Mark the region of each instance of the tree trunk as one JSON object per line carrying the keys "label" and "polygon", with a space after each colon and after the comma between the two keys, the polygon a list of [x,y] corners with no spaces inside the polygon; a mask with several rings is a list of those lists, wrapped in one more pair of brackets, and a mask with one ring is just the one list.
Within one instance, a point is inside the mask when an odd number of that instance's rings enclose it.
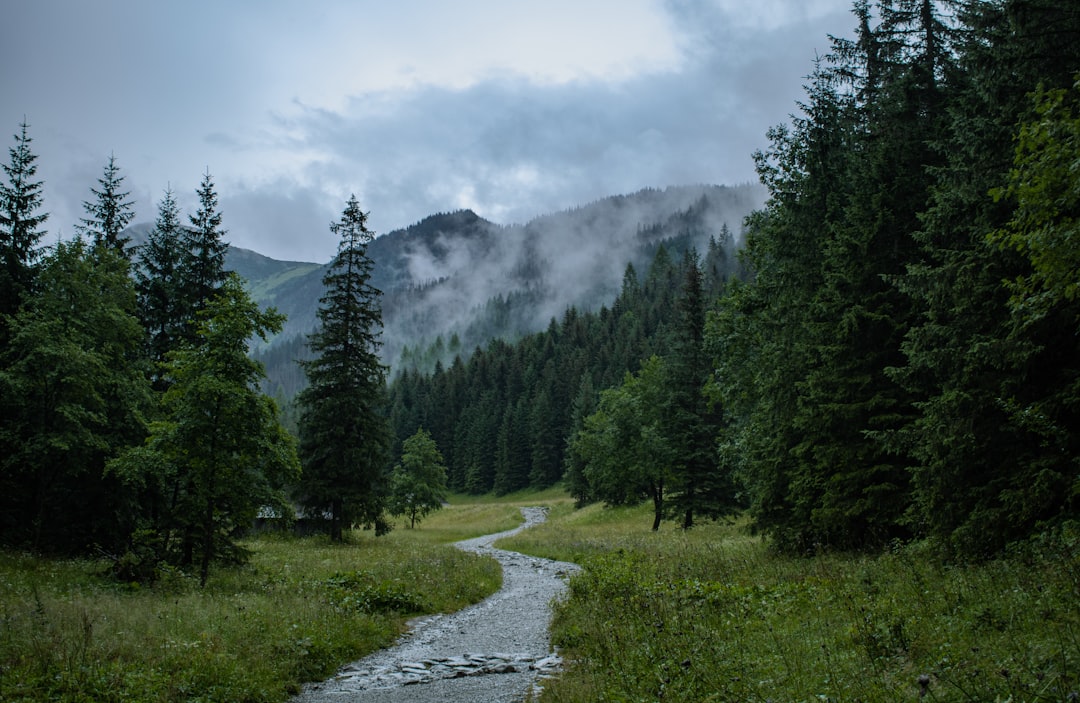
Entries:
{"label": "tree trunk", "polygon": [[337,542],[343,541],[342,519],[341,514],[343,510],[342,506],[342,502],[340,498],[333,498],[331,508],[331,523],[330,536],[332,541]]}
{"label": "tree trunk", "polygon": [[200,577],[200,587],[205,587],[208,579],[209,568],[213,553],[213,531],[214,501],[212,497],[207,500],[206,512],[204,516],[203,533],[204,542],[201,562]]}
{"label": "tree trunk", "polygon": [[654,507],[654,519],[652,527],[652,532],[657,532],[661,522],[663,514],[663,484],[654,485],[652,492]]}

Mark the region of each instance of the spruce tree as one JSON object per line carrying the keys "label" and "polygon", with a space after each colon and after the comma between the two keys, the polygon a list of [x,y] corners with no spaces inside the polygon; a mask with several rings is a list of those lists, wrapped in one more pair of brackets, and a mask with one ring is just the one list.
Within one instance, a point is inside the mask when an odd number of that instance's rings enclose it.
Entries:
{"label": "spruce tree", "polygon": [[970,3],[958,16],[964,28],[944,126],[933,141],[937,151],[947,155],[917,234],[923,261],[911,266],[898,285],[925,310],[904,344],[906,363],[894,371],[897,381],[921,396],[917,417],[889,440],[914,456],[912,524],[952,555],[970,558],[986,557],[1055,519],[1070,504],[1068,475],[1075,475],[1075,436],[1056,432],[1068,418],[1058,401],[1062,396],[1075,398],[1075,328],[1054,314],[1031,326],[1019,320],[1010,306],[1011,290],[1001,282],[1032,275],[1032,264],[1012,248],[999,246],[992,233],[1011,230],[1010,221],[1017,217],[1017,201],[1005,194],[1016,166],[1017,124],[1033,126],[1044,121],[1029,94],[1041,85],[1050,90],[1072,86],[1080,59],[1080,15],[1073,4],[1052,0],[1011,0],[999,3]]}
{"label": "spruce tree", "polygon": [[769,131],[770,148],[755,155],[759,176],[771,194],[766,208],[750,216],[742,258],[753,274],[752,284],[733,288],[723,301],[722,315],[711,329],[709,344],[715,351],[716,374],[724,391],[718,395],[729,423],[738,420],[739,436],[730,440],[744,458],[742,479],[748,489],[751,514],[760,530],[766,531],[781,550],[803,551],[810,545],[805,529],[820,488],[796,457],[806,445],[794,423],[801,404],[800,384],[815,361],[812,342],[807,333],[814,321],[808,302],[823,285],[823,221],[838,218],[846,205],[846,151],[850,132],[845,100],[835,89],[826,66],[819,62],[813,73],[802,115]]}
{"label": "spruce tree", "polygon": [[692,527],[696,516],[716,517],[732,511],[737,505],[737,498],[731,478],[720,473],[716,458],[715,440],[719,427],[718,413],[712,408],[705,394],[705,386],[712,372],[711,361],[706,354],[704,340],[706,305],[704,298],[703,279],[696,252],[688,251],[683,260],[684,280],[681,295],[677,300],[674,345],[667,365],[669,394],[665,402],[662,430],[671,449],[673,462],[671,474],[669,510],[685,530]]}
{"label": "spruce tree", "polygon": [[250,527],[261,508],[288,510],[283,488],[297,478],[299,467],[293,439],[281,425],[276,403],[258,389],[264,375],[262,366],[249,355],[249,341],[257,336],[263,340],[280,330],[285,317],[272,309],[262,311],[245,290],[235,273],[225,280],[218,295],[208,301],[196,324],[199,344],[186,344],[170,356],[167,371],[173,382],[161,398],[161,419],[153,423],[147,443],[122,454],[110,468],[135,486],[153,486],[167,499],[158,518],[151,523],[163,557],[184,564],[197,562],[202,587],[206,585],[211,564],[218,560],[238,560],[245,552],[234,541],[236,533]]}
{"label": "spruce tree", "polygon": [[834,219],[825,221],[821,241],[823,282],[808,302],[813,320],[806,330],[815,363],[802,382],[801,402],[794,423],[803,437],[797,460],[819,496],[801,518],[806,521],[806,533],[814,542],[842,547],[876,546],[911,534],[905,520],[909,496],[909,456],[882,443],[880,436],[904,425],[914,414],[914,397],[891,377],[887,371],[903,363],[901,345],[915,315],[915,305],[890,282],[919,257],[914,234],[920,226],[918,214],[926,209],[932,174],[942,159],[929,145],[941,126],[943,95],[937,80],[947,69],[945,31],[929,3],[918,0],[879,3],[880,24],[871,30],[865,3],[857,7],[861,27],[857,43],[838,42],[829,72],[845,94],[853,96],[846,109],[851,131],[847,154],[847,207]]}
{"label": "spruce tree", "polygon": [[[177,346],[182,338],[187,311],[181,303],[180,276],[183,259],[182,243],[183,229],[180,223],[179,209],[171,189],[167,189],[158,207],[158,217],[146,243],[139,250],[139,263],[135,271],[139,316],[147,333],[147,350],[150,360],[159,366],[165,362],[167,354]],[[151,374],[160,390],[164,390],[160,369],[154,369]]]}
{"label": "spruce tree", "polygon": [[333,540],[342,540],[344,530],[355,524],[374,526],[378,535],[389,529],[383,514],[389,492],[388,467],[392,438],[387,414],[386,371],[378,355],[381,326],[380,291],[370,283],[373,263],[366,250],[374,235],[366,226],[367,217],[354,196],[349,199],[340,220],[329,228],[340,237],[338,251],[322,281],[327,291],[320,300],[318,329],[308,337],[312,359],[300,362],[310,384],[298,397],[300,445],[303,474],[295,495],[309,516],[316,518],[325,516],[328,530]]}
{"label": "spruce tree", "polygon": [[[24,119],[20,127],[20,132],[15,135],[15,145],[9,149],[10,162],[2,166],[8,180],[0,185],[0,282],[0,315],[13,315],[19,308],[21,297],[31,288],[39,252],[38,244],[45,233],[41,228],[49,214],[39,212],[42,202],[42,181],[35,180],[37,156],[30,150],[31,138],[27,135],[28,125]],[[6,337],[0,322],[0,342]]]}
{"label": "spruce tree", "polygon": [[221,229],[222,215],[218,208],[217,196],[211,175],[207,170],[197,191],[199,206],[195,214],[189,215],[190,227],[184,228],[180,238],[183,255],[180,264],[180,287],[178,301],[185,308],[177,313],[187,322],[184,335],[188,342],[198,342],[194,324],[197,314],[219,291],[228,274],[224,267],[224,260],[228,245],[223,239],[228,230]]}
{"label": "spruce tree", "polygon": [[122,190],[123,177],[114,157],[111,153],[102,176],[98,181],[101,190],[90,188],[96,199],[83,202],[86,215],[75,228],[77,232],[89,238],[95,247],[107,247],[127,256],[126,247],[129,239],[121,234],[134,217],[133,201],[127,200],[131,192]]}

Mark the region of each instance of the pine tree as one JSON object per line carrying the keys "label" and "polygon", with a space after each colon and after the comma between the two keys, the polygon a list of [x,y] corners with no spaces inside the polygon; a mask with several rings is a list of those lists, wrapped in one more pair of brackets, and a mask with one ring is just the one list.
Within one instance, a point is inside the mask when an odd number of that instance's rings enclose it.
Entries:
{"label": "pine tree", "polygon": [[[197,557],[201,584],[205,587],[212,562],[242,558],[244,553],[233,540],[237,532],[252,525],[260,508],[287,510],[283,486],[297,478],[299,467],[293,439],[280,424],[277,404],[259,390],[264,370],[248,353],[250,339],[279,332],[285,317],[274,310],[260,310],[244,289],[236,274],[227,277],[219,294],[207,302],[195,328],[201,342],[185,345],[170,356],[167,373],[174,381],[162,397],[162,418],[152,424],[147,444],[124,453],[110,468],[133,485],[154,484],[170,498],[165,517],[156,522],[163,553],[171,559],[187,562],[189,548]],[[184,544],[172,544],[178,535]]]}
{"label": "pine tree", "polygon": [[[188,311],[181,303],[180,276],[183,259],[182,243],[183,229],[180,223],[179,209],[171,189],[167,189],[159,204],[158,217],[146,243],[139,251],[139,263],[135,271],[139,316],[148,336],[147,342],[149,359],[160,367],[166,360],[167,354],[178,345],[183,336]],[[162,376],[156,368],[151,374],[160,390],[164,390]]]}
{"label": "pine tree", "polygon": [[[22,296],[31,289],[39,253],[38,244],[45,233],[41,228],[49,214],[37,212],[42,204],[42,181],[35,181],[37,156],[30,150],[31,138],[27,135],[28,125],[24,119],[20,127],[20,133],[15,135],[15,145],[9,149],[10,162],[2,165],[8,181],[0,185],[0,282],[0,315],[12,315],[18,310]],[[0,341],[5,340],[4,332],[0,331]]]}
{"label": "pine tree", "polygon": [[183,257],[180,263],[180,289],[178,300],[185,309],[177,313],[188,322],[185,332],[185,339],[190,342],[199,341],[193,323],[198,313],[219,291],[228,274],[224,267],[224,260],[228,245],[223,239],[227,231],[221,228],[222,215],[218,208],[217,196],[211,175],[207,170],[197,191],[199,206],[194,215],[189,215],[190,227],[183,229],[180,239]]}
{"label": "pine tree", "polygon": [[354,196],[349,199],[340,220],[330,227],[340,238],[338,252],[323,279],[326,290],[318,312],[320,327],[308,337],[312,360],[301,362],[310,384],[299,396],[300,416],[300,450],[304,471],[296,495],[311,517],[325,516],[332,539],[342,540],[343,530],[356,523],[375,527],[377,534],[389,529],[383,514],[389,490],[388,476],[391,429],[386,414],[386,370],[378,356],[381,327],[380,291],[370,283],[373,263],[366,250],[374,235],[366,226],[367,217]]}
{"label": "pine tree", "polygon": [[133,201],[127,200],[130,192],[121,190],[124,179],[116,162],[114,155],[110,155],[102,176],[98,181],[101,190],[90,188],[95,200],[83,202],[86,215],[74,229],[84,236],[89,237],[94,246],[110,248],[126,256],[126,246],[130,239],[121,235],[123,231],[135,216]]}

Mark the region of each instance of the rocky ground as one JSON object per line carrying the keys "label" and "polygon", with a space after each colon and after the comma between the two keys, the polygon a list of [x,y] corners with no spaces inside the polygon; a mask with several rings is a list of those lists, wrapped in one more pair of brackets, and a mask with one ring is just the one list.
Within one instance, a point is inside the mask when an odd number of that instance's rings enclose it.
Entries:
{"label": "rocky ground", "polygon": [[531,557],[491,547],[496,540],[543,521],[547,515],[543,508],[522,508],[526,523],[514,530],[460,542],[457,547],[496,558],[503,567],[503,587],[486,600],[453,614],[432,616],[415,621],[411,630],[395,646],[343,667],[332,680],[307,686],[293,703],[341,703],[356,701],[375,703],[496,703],[524,701],[542,686],[544,678],[557,672],[562,660],[551,650],[548,632],[551,601],[563,593],[569,573],[578,568],[572,564]]}

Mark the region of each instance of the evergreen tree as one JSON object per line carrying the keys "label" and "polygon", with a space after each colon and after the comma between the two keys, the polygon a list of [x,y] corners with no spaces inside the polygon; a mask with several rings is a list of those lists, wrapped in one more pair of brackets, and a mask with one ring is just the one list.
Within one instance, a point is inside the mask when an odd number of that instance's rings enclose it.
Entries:
{"label": "evergreen tree", "polygon": [[769,129],[770,149],[755,154],[759,176],[771,195],[765,209],[750,216],[742,257],[752,274],[752,284],[730,288],[721,305],[722,314],[710,329],[709,347],[715,350],[714,363],[722,391],[716,396],[730,423],[740,428],[739,436],[728,441],[735,443],[744,459],[742,481],[747,487],[751,513],[758,527],[767,532],[781,549],[800,550],[806,548],[803,528],[808,522],[801,506],[816,499],[818,487],[801,476],[794,459],[803,442],[793,422],[800,405],[800,383],[813,363],[813,353],[806,332],[813,320],[807,303],[823,285],[822,259],[823,220],[836,217],[845,207],[845,149],[848,139],[844,102],[832,87],[825,69],[819,64],[813,73],[802,115],[794,119],[791,126],[782,125]]}
{"label": "evergreen tree", "polygon": [[110,155],[102,176],[98,181],[101,190],[90,188],[95,200],[83,202],[86,215],[76,227],[76,231],[90,239],[94,246],[112,249],[126,256],[126,246],[130,239],[122,236],[123,231],[135,216],[133,201],[127,200],[130,192],[121,190],[124,179],[113,155]]}
{"label": "evergreen tree", "polygon": [[577,506],[582,507],[596,499],[585,475],[586,460],[575,448],[574,439],[584,427],[585,419],[596,411],[597,394],[592,384],[591,375],[585,374],[582,378],[578,391],[571,406],[571,418],[564,456],[564,478],[568,492],[575,500]]}
{"label": "evergreen tree", "polygon": [[388,460],[392,439],[386,415],[386,368],[380,363],[378,352],[381,327],[380,291],[369,283],[373,264],[366,250],[374,235],[366,226],[367,217],[354,196],[349,199],[340,220],[330,227],[340,238],[338,252],[322,281],[327,291],[320,301],[318,329],[308,337],[313,359],[301,363],[310,384],[297,398],[300,409],[300,452],[305,472],[297,488],[297,497],[310,516],[326,515],[331,538],[341,540],[345,529],[355,523],[374,526],[378,535],[389,528],[382,516],[388,495]]}
{"label": "evergreen tree", "polygon": [[801,405],[794,421],[803,438],[798,459],[818,495],[805,515],[807,540],[843,547],[875,546],[911,535],[905,519],[909,496],[909,455],[879,441],[882,434],[903,426],[914,415],[913,396],[889,375],[888,370],[903,364],[902,343],[915,317],[914,305],[891,282],[919,257],[914,234],[920,226],[918,216],[927,206],[932,174],[942,160],[930,146],[941,127],[939,76],[947,71],[946,33],[928,1],[904,0],[879,4],[880,24],[871,30],[865,2],[856,6],[861,30],[855,44],[838,43],[831,71],[842,89],[853,98],[846,111],[852,131],[847,151],[848,204],[835,220],[827,223],[822,243],[824,280],[810,302],[813,320],[807,331],[815,363],[802,382]]}
{"label": "evergreen tree", "polygon": [[[13,315],[18,310],[22,296],[31,290],[37,261],[40,253],[38,245],[45,233],[41,228],[49,214],[38,212],[42,204],[42,181],[35,181],[37,156],[30,150],[31,138],[27,135],[28,125],[24,119],[15,138],[15,145],[9,149],[10,162],[2,166],[8,180],[0,185],[0,292],[0,316]],[[5,325],[0,317],[0,342],[6,341]]]}
{"label": "evergreen tree", "polygon": [[[184,346],[172,354],[166,370],[173,382],[162,398],[162,419],[153,423],[146,445],[127,452],[111,465],[112,470],[133,485],[157,484],[161,493],[171,496],[166,515],[156,523],[162,554],[185,563],[189,547],[197,554],[200,582],[205,587],[213,561],[242,559],[243,551],[234,543],[236,533],[252,525],[260,508],[289,509],[282,488],[300,473],[293,439],[280,424],[276,403],[258,390],[264,370],[249,355],[249,340],[280,331],[284,317],[273,310],[261,311],[247,293],[236,274],[227,277],[219,294],[207,302],[196,326],[199,344]],[[174,546],[176,536],[186,543]]]}
{"label": "evergreen tree", "polygon": [[179,209],[170,188],[159,203],[157,220],[146,243],[139,251],[139,263],[135,271],[139,316],[146,331],[149,358],[158,367],[151,371],[159,390],[164,390],[164,381],[159,368],[166,360],[167,354],[177,346],[182,338],[187,320],[184,316],[189,312],[181,303],[181,283],[180,276],[183,259],[182,243],[183,229],[180,223]]}
{"label": "evergreen tree", "polygon": [[1014,164],[1016,125],[1042,121],[1028,94],[1042,84],[1051,90],[1071,85],[1080,59],[1080,14],[1073,5],[1052,0],[965,4],[958,18],[964,28],[956,70],[951,76],[947,120],[934,142],[936,151],[947,155],[917,235],[922,257],[897,284],[925,310],[904,343],[905,363],[894,371],[897,381],[920,396],[917,417],[887,440],[915,457],[912,473],[914,496],[909,516],[914,528],[953,555],[984,558],[1047,522],[1068,504],[1065,487],[1075,464],[1060,436],[1050,439],[1043,430],[1058,426],[1065,415],[1045,424],[1040,399],[1069,391],[1075,377],[1075,327],[1055,314],[1034,325],[1018,322],[1009,306],[1010,290],[1000,282],[1030,276],[1032,268],[1019,251],[999,246],[989,235],[1008,230],[1017,202],[1011,197],[989,198],[987,193],[1007,187]]}
{"label": "evergreen tree", "polygon": [[668,365],[668,396],[665,400],[662,430],[672,451],[673,462],[669,509],[679,517],[683,530],[693,527],[695,515],[716,517],[728,513],[737,507],[737,497],[731,477],[720,474],[715,451],[715,440],[718,430],[719,415],[712,410],[705,394],[705,386],[712,372],[712,366],[705,350],[704,339],[706,305],[704,300],[703,279],[696,253],[686,252],[683,264],[685,278],[677,306],[676,336]]}
{"label": "evergreen tree", "polygon": [[217,196],[211,176],[207,170],[197,191],[199,206],[194,215],[189,215],[190,227],[182,229],[180,238],[183,255],[179,266],[180,278],[179,304],[186,309],[177,312],[180,318],[189,321],[185,334],[186,341],[195,342],[199,340],[192,323],[201,309],[217,294],[228,273],[223,266],[228,244],[223,239],[227,231],[221,228],[222,215],[218,208]]}

